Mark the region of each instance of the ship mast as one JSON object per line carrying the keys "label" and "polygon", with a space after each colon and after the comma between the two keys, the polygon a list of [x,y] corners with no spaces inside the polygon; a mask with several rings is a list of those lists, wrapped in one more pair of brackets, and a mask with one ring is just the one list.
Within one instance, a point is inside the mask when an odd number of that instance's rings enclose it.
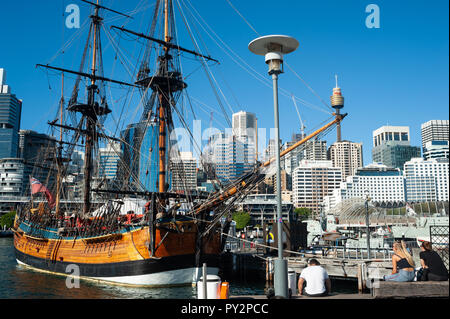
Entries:
{"label": "ship mast", "polygon": [[[148,122],[153,114],[158,125],[157,129],[158,143],[159,148],[157,153],[158,173],[156,180],[156,191],[160,194],[167,192],[168,164],[168,132],[173,127],[172,110],[172,106],[176,105],[176,101],[181,91],[187,87],[180,72],[175,65],[178,63],[178,53],[174,58],[170,52],[174,51],[177,53],[180,51],[191,54],[204,60],[219,62],[208,56],[206,56],[192,50],[187,49],[173,43],[176,36],[173,32],[173,26],[174,21],[172,0],[161,0],[156,3],[154,18],[148,35],[140,33],[117,26],[110,27],[148,40],[147,48],[147,52],[151,52],[150,48],[155,44],[161,46],[161,50],[157,58],[157,66],[154,74],[150,74],[148,66],[149,64],[150,54],[146,55],[142,62],[141,68],[138,74],[136,85],[140,86],[144,93],[149,87],[152,91],[152,95],[146,104],[142,118],[142,122]],[[161,39],[153,37],[154,27],[158,20],[162,22]],[[158,12],[160,3],[162,7],[161,13]]]}
{"label": "ship mast", "polygon": [[[60,139],[62,139],[62,129],[69,129],[85,136],[85,144],[84,167],[83,173],[84,177],[83,200],[83,214],[88,214],[91,207],[91,182],[93,170],[93,153],[95,145],[99,137],[116,140],[97,131],[98,119],[102,116],[108,115],[111,111],[107,104],[106,99],[103,95],[104,88],[97,85],[98,80],[102,83],[106,81],[122,85],[133,86],[135,85],[103,77],[100,31],[103,19],[99,15],[99,10],[103,9],[131,18],[124,14],[99,5],[99,0],[95,3],[84,0],[80,0],[94,6],[94,14],[90,16],[92,21],[90,30],[86,45],[85,53],[92,35],[93,36],[92,45],[92,56],[91,69],[89,73],[82,72],[84,65],[85,57],[84,55],[81,64],[80,71],[75,71],[62,68],[38,64],[37,66],[77,75],[78,77],[71,99],[67,108],[68,111],[80,113],[82,115],[78,127],[67,126],[62,124],[62,113],[61,116],[61,125],[54,122],[49,122],[50,125],[56,126],[61,128],[61,132]],[[87,99],[86,103],[79,103],[77,100],[78,84],[81,77],[89,79],[90,83],[87,87]],[[59,190],[61,182],[61,169],[58,167],[58,191],[57,195],[59,198]],[[59,201],[55,212],[59,213]],[[61,156],[58,156],[60,161],[62,161]],[[84,123],[84,130],[82,128]]]}
{"label": "ship mast", "polygon": [[[91,16],[93,25],[94,33],[93,31],[92,64],[91,73],[93,76],[91,80],[91,84],[88,88],[88,100],[87,104],[88,108],[84,114],[86,123],[86,130],[89,134],[86,134],[85,143],[84,172],[84,191],[83,210],[83,214],[88,214],[91,205],[90,200],[92,165],[92,152],[96,128],[97,116],[94,112],[87,110],[91,107],[93,111],[95,100],[95,94],[97,89],[95,76],[96,70],[97,46],[97,34],[99,31],[99,26],[101,19],[98,15],[99,8],[96,5],[93,17]],[[97,5],[99,4],[99,0],[97,0]]]}
{"label": "ship mast", "polygon": [[[60,198],[61,182],[62,176],[61,178],[62,170],[62,148],[63,130],[64,129],[60,128],[60,134],[59,145],[57,151],[56,164],[57,162],[57,171],[56,188],[55,211],[56,216],[59,217],[60,213]],[[61,90],[60,113],[60,125],[63,125],[63,117],[64,95],[64,73],[62,75],[61,86]]]}
{"label": "ship mast", "polygon": [[[166,113],[168,98],[164,99],[164,94],[161,90],[159,93],[159,108],[158,112],[159,116],[159,169],[158,188],[158,192],[163,193],[166,191],[166,124]],[[164,0],[164,39],[166,43],[170,42],[169,29],[169,21],[168,4],[168,0]],[[169,49],[165,44],[164,49],[165,54],[163,59],[161,59],[160,72],[167,75],[168,71]],[[169,97],[168,95],[165,96]]]}

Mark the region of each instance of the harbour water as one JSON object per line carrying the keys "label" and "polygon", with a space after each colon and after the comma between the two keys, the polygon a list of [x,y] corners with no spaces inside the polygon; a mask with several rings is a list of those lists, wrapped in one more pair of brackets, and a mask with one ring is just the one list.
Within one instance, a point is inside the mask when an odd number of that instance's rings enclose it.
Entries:
{"label": "harbour water", "polygon": [[[54,298],[63,299],[132,299],[195,299],[197,296],[196,288],[191,286],[164,288],[139,288],[111,285],[81,280],[79,288],[67,288],[66,283],[66,277],[34,271],[34,270],[18,265],[15,259],[13,243],[13,238],[0,238],[0,298],[7,299],[50,299]],[[251,295],[264,293],[264,282],[248,283],[231,282],[231,293],[234,295]]]}
{"label": "harbour water", "polygon": [[[81,280],[79,288],[68,288],[66,285],[66,277],[40,272],[18,265],[15,259],[13,240],[12,238],[0,238],[0,299],[197,299],[197,294],[196,287],[189,286],[181,287],[160,288],[126,287]],[[230,282],[230,294],[235,296],[252,295],[265,295],[266,283],[262,280],[257,280],[241,278],[237,279],[231,278],[223,278]],[[351,282],[333,281],[332,285],[334,290],[343,293],[355,293],[355,284]]]}

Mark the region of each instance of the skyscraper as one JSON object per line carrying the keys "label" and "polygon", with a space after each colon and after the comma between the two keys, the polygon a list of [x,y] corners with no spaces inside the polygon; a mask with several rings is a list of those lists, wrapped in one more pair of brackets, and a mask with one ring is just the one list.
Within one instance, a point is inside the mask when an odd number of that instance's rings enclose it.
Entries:
{"label": "skyscraper", "polygon": [[213,136],[210,141],[210,148],[208,161],[214,165],[216,177],[223,183],[226,184],[238,178],[252,169],[256,161],[255,152],[255,145],[250,137],[246,136],[239,137],[234,135],[227,136],[224,132]]}
{"label": "skyscraper", "polygon": [[254,113],[242,111],[232,114],[232,123],[233,135],[240,137],[244,136],[248,136],[256,142],[256,137],[257,121],[256,116]]}
{"label": "skyscraper", "polygon": [[382,126],[373,132],[373,141],[372,158],[374,163],[381,163],[389,167],[398,168],[402,170],[404,163],[415,157],[420,157],[421,153],[420,147],[410,146],[410,136],[409,127],[405,126]]}
{"label": "skyscraper", "polygon": [[422,146],[425,150],[427,142],[436,141],[449,141],[449,120],[430,120],[430,121],[423,123],[421,126]]}
{"label": "skyscraper", "polygon": [[100,178],[105,178],[109,180],[113,180],[117,178],[118,169],[122,152],[121,153],[121,148],[120,143],[114,142],[109,142],[106,148],[99,148],[99,157],[98,166],[99,164],[98,170]]}
{"label": "skyscraper", "polygon": [[19,136],[20,123],[22,106],[22,102],[15,95],[11,93],[10,87],[6,83],[6,72],[4,69],[0,69],[0,158],[15,158],[18,156]]}
{"label": "skyscraper", "polygon": [[449,158],[449,120],[431,120],[426,122],[421,125],[421,134],[422,140],[423,156],[425,160],[436,158]]}
{"label": "skyscraper", "polygon": [[348,176],[354,175],[355,171],[363,166],[362,143],[357,143],[345,140],[340,142],[336,142],[329,147],[328,153],[328,157],[332,162],[334,167],[338,167],[342,169],[343,179],[344,179]]}
{"label": "skyscraper", "polygon": [[197,160],[193,157],[192,152],[180,152],[179,157],[171,159],[170,164],[170,168],[172,179],[171,187],[173,191],[184,191],[195,190],[197,187]]}
{"label": "skyscraper", "polygon": [[46,185],[47,188],[52,189],[56,180],[56,175],[52,173],[52,168],[56,154],[56,139],[50,136],[30,130],[19,130],[19,146],[18,157],[24,160],[23,181],[23,187],[24,195],[28,195],[30,190],[29,185],[29,180],[30,176],[34,177]]}
{"label": "skyscraper", "polygon": [[159,165],[158,156],[159,145],[158,134],[158,126],[152,122],[140,122],[128,125],[126,129],[121,132],[123,161],[119,167],[119,173],[120,177],[124,182],[128,182],[130,188],[138,190],[144,190],[152,192],[158,192],[158,186]]}

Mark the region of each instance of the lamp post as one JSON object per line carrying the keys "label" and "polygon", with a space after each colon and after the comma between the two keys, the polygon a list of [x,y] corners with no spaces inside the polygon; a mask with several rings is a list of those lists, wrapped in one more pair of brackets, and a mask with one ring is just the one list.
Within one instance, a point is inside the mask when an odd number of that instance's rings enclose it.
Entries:
{"label": "lamp post", "polygon": [[274,263],[274,281],[275,295],[288,298],[288,286],[287,261],[283,259],[282,224],[282,210],[281,187],[280,153],[279,124],[278,99],[278,75],[283,73],[283,55],[295,51],[299,44],[297,40],[291,37],[283,35],[270,35],[258,38],[249,43],[248,47],[251,52],[258,55],[264,55],[266,64],[270,67],[268,74],[272,76],[273,84],[274,114],[275,134],[275,157],[276,161],[277,211],[277,230],[278,258]]}
{"label": "lamp post", "polygon": [[369,196],[369,191],[367,190],[365,190],[365,201],[366,219],[366,226],[367,248],[367,254],[368,252],[367,258],[370,259],[371,259],[370,246],[370,227],[369,212],[368,205],[370,200],[371,200]]}

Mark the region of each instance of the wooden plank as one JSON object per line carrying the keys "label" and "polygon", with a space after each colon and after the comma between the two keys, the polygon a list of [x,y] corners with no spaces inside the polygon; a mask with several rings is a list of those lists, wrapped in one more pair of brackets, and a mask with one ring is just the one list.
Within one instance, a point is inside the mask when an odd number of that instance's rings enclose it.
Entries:
{"label": "wooden plank", "polygon": [[439,282],[434,282],[430,281],[424,282],[401,282],[381,281],[377,287],[374,287],[373,294],[375,298],[418,298],[429,297],[433,298],[440,297],[449,297],[449,281]]}

